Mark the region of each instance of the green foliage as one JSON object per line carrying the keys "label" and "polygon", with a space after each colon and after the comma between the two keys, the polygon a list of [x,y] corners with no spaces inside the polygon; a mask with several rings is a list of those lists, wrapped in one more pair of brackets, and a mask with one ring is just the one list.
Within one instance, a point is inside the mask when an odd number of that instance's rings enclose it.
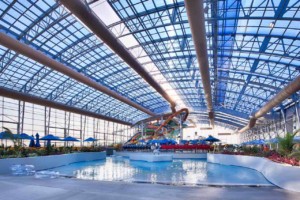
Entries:
{"label": "green foliage", "polygon": [[[5,130],[5,135],[4,137],[11,140],[14,144],[14,147],[20,147],[21,145],[21,140],[17,138],[14,137],[14,135],[11,130],[5,127],[2,128]],[[17,135],[18,137],[18,134]]]}
{"label": "green foliage", "polygon": [[123,146],[123,144],[121,143],[116,143],[118,144],[114,144],[113,148],[117,151],[121,151]]}
{"label": "green foliage", "polygon": [[251,147],[249,147],[243,146],[242,148],[242,152],[246,153],[247,154],[253,155],[258,153],[262,151],[261,148],[255,146]]}
{"label": "green foliage", "polygon": [[286,133],[285,137],[278,137],[279,141],[278,146],[279,144],[279,150],[278,150],[281,155],[284,156],[288,156],[293,150],[294,143],[293,142],[294,137],[297,133],[299,130],[295,131],[297,132],[291,133]]}
{"label": "green foliage", "polygon": [[9,147],[0,146],[0,159],[9,158],[31,157],[40,156],[54,155],[67,154],[77,152],[99,152],[104,151],[104,148],[100,146],[90,147],[58,147],[50,146],[43,148],[34,148],[28,147],[30,148],[20,147],[15,147],[7,146]]}
{"label": "green foliage", "polygon": [[289,157],[295,158],[299,160],[300,160],[300,150],[293,150],[293,151],[290,155],[289,153]]}
{"label": "green foliage", "polygon": [[[8,139],[12,140],[12,141],[14,145],[14,146],[13,150],[9,149],[4,155],[4,156],[8,156],[11,157],[9,156],[20,158],[18,157],[23,157],[22,147],[21,145],[21,141],[22,140],[18,139],[18,135],[17,133],[17,137],[15,137],[11,130],[5,127],[2,128],[5,130],[5,135],[4,137]],[[15,152],[10,152],[10,151],[14,151]]]}

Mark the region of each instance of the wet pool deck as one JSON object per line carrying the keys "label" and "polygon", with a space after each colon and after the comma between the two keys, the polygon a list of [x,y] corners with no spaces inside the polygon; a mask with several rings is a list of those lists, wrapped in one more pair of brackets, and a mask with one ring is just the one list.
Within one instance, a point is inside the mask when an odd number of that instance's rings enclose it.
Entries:
{"label": "wet pool deck", "polygon": [[300,199],[300,193],[291,192],[275,187],[198,187],[176,186],[153,184],[144,184],[117,182],[106,182],[72,179],[67,178],[49,179],[36,179],[33,177],[24,177],[0,176],[0,200],[22,200],[26,199],[35,200],[87,200],[97,200],[101,199],[108,200],[134,200],[138,199],[143,200],[157,200],[162,199],[169,200],[188,199],[186,200],[201,199],[205,200],[216,199],[220,199],[225,200],[230,199],[237,199],[235,200],[245,199],[249,200],[253,199],[276,200],[295,200]]}

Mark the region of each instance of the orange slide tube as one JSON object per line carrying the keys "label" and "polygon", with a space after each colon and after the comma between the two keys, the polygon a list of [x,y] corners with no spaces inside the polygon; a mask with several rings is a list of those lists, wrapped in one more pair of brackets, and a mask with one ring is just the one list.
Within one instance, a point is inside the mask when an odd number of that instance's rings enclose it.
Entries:
{"label": "orange slide tube", "polygon": [[163,123],[155,130],[155,134],[165,126],[176,116],[182,113],[183,112],[185,112],[185,117],[184,115],[183,121],[187,121],[186,120],[188,116],[189,112],[187,108],[183,108],[169,116],[164,122],[165,123]]}

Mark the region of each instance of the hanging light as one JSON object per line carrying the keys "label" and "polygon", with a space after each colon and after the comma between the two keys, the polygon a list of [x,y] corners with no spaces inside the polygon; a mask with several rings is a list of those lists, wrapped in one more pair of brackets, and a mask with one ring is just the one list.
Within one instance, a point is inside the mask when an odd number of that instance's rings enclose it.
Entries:
{"label": "hanging light", "polygon": [[270,28],[274,28],[275,24],[274,20],[273,23],[272,21],[269,25]]}

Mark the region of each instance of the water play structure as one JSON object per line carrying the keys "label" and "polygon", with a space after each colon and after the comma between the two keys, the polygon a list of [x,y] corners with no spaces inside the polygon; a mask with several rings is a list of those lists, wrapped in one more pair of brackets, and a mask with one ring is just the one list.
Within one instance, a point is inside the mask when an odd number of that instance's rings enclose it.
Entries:
{"label": "water play structure", "polygon": [[[150,121],[142,121],[135,126],[139,127],[138,132],[131,137],[125,144],[126,145],[134,144],[151,142],[153,140],[164,140],[166,144],[167,143],[172,143],[171,141],[175,139],[182,133],[182,129],[187,126],[184,123],[187,119],[189,112],[187,108],[184,108],[169,115],[153,117]],[[165,139],[169,139],[168,141]],[[166,119],[163,118],[165,117]]]}

